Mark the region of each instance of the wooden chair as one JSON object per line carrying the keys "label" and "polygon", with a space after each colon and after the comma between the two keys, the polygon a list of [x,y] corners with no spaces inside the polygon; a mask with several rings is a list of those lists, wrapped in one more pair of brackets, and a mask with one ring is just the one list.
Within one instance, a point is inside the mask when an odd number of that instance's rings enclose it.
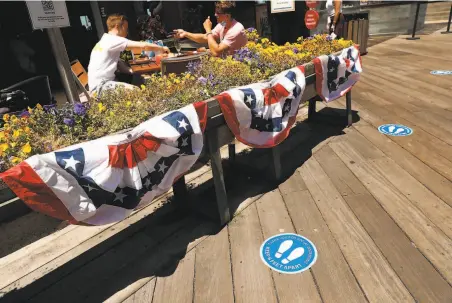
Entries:
{"label": "wooden chair", "polygon": [[71,68],[75,79],[77,84],[82,90],[87,99],[87,101],[91,101],[91,97],[89,94],[87,89],[88,85],[88,77],[87,73],[84,68],[79,61],[80,60],[75,60],[71,62]]}

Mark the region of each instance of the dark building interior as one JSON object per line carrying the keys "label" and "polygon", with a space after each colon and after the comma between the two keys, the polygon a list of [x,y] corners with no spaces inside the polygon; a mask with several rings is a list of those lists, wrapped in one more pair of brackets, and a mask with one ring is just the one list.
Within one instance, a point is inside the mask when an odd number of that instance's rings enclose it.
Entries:
{"label": "dark building interior", "polygon": [[[2,71],[0,75],[0,88],[4,88],[10,85],[37,75],[49,75],[51,90],[62,90],[61,82],[47,34],[45,30],[33,30],[25,1],[6,1],[0,3],[0,34],[3,41],[0,45],[0,67]],[[108,15],[114,13],[122,13],[129,17],[129,39],[138,39],[137,18],[147,14],[158,7],[157,11],[165,28],[169,32],[177,28],[183,28],[189,31],[202,31],[202,24],[209,15],[215,27],[216,23],[214,13],[214,2],[208,1],[99,1],[98,3],[105,31],[105,22]],[[78,59],[86,70],[89,62],[90,52],[99,39],[95,24],[90,1],[67,1],[66,4],[71,26],[61,29],[68,55],[70,61]],[[295,41],[299,35],[310,35],[304,26],[305,3],[301,1],[296,1],[296,12],[269,15],[269,22],[272,28],[272,39],[279,44],[288,41]],[[237,18],[246,28],[256,26],[256,1],[237,1]],[[269,2],[267,4],[269,12]]]}

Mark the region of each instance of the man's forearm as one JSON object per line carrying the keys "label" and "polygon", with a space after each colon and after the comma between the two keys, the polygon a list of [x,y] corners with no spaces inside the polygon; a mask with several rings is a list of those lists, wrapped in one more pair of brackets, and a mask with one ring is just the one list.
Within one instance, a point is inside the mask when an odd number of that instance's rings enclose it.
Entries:
{"label": "man's forearm", "polygon": [[219,46],[212,34],[208,34],[210,35],[207,35],[207,40],[209,48],[213,56],[218,56],[218,50]]}
{"label": "man's forearm", "polygon": [[146,42],[130,41],[127,46],[127,49],[136,49],[154,51],[163,51],[163,47],[156,44]]}
{"label": "man's forearm", "polygon": [[204,44],[208,42],[208,40],[206,38],[205,34],[196,33],[192,33],[186,32],[186,36],[185,37],[195,42],[200,43],[204,43]]}

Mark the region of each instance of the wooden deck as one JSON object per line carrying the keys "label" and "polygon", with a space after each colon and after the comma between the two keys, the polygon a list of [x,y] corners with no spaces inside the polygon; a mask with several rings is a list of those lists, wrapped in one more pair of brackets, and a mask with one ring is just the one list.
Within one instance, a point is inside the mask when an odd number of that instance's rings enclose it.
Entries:
{"label": "wooden deck", "polygon": [[[2,298],[6,301],[21,302],[29,299],[33,302],[209,302],[335,302],[452,302],[452,76],[432,76],[430,70],[452,70],[452,35],[431,34],[416,41],[407,41],[400,37],[389,40],[372,47],[363,59],[364,73],[352,93],[355,122],[351,128],[301,119],[282,146],[284,170],[288,177],[282,184],[275,185],[265,181],[250,169],[232,170],[227,176],[228,193],[234,218],[229,225],[221,229],[201,215],[174,211],[172,204],[160,200],[123,221],[106,227],[89,227],[69,226],[0,259],[0,291],[7,294]],[[297,233],[310,239],[317,247],[318,259],[310,270],[294,275],[284,275],[268,269],[260,260],[259,249],[264,239],[283,232]],[[386,123],[400,123],[412,128],[415,132],[409,137],[391,137],[380,134],[376,127]],[[321,114],[329,114],[331,122],[344,120],[345,98],[325,105],[318,103]],[[261,150],[246,151],[237,156],[237,161],[257,167],[267,164],[268,152]],[[213,207],[211,201],[215,196],[210,187],[206,190],[193,191],[192,202],[206,208]],[[187,178],[194,187],[200,189],[212,175],[207,166]]]}

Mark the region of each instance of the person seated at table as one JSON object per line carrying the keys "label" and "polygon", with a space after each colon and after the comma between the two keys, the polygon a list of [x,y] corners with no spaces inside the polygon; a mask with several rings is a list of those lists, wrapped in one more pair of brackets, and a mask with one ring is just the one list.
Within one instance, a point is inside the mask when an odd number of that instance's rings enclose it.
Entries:
{"label": "person seated at table", "polygon": [[209,16],[203,24],[206,34],[198,33],[191,33],[181,29],[174,30],[177,38],[187,38],[198,43],[206,44],[207,42],[210,51],[213,56],[219,56],[232,55],[237,50],[243,47],[247,44],[247,38],[242,24],[234,19],[235,1],[221,1],[215,3],[215,16],[218,23],[214,29],[212,29],[212,23]]}
{"label": "person seated at table", "polygon": [[107,20],[108,33],[104,34],[98,43],[96,44],[91,53],[88,69],[88,84],[91,96],[95,91],[99,97],[103,90],[117,87],[118,85],[122,85],[127,88],[131,89],[137,87],[126,83],[115,81],[115,72],[118,68],[120,72],[132,74],[132,70],[126,63],[120,60],[120,53],[127,49],[139,48],[143,50],[161,51],[165,53],[169,53],[169,49],[152,43],[133,41],[126,38],[128,34],[128,22],[126,16],[115,14],[109,16]]}

